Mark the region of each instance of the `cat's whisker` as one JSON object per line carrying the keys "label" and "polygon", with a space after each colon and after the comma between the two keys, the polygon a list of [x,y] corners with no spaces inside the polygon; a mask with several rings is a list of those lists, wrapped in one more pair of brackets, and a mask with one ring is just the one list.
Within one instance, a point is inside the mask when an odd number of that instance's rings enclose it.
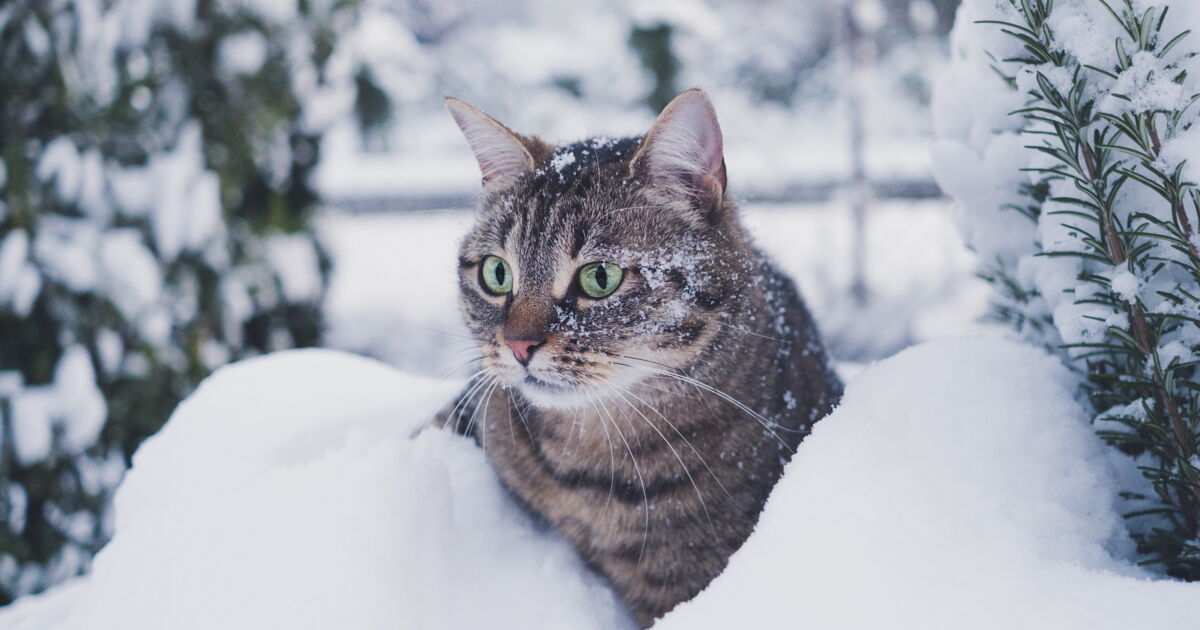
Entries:
{"label": "cat's whisker", "polygon": [[502,387],[505,392],[505,396],[508,403],[505,407],[510,435],[510,438],[514,449],[517,445],[513,423],[512,412],[512,399],[507,389]]}
{"label": "cat's whisker", "polygon": [[484,387],[478,393],[476,397],[477,402],[471,412],[471,414],[463,431],[463,435],[471,435],[471,431],[480,412],[484,407],[484,400],[488,395],[497,382],[497,377],[489,376]]}
{"label": "cat's whisker", "polygon": [[614,445],[611,439],[611,434],[608,429],[607,422],[593,401],[591,393],[583,392],[587,394],[588,400],[600,421],[605,433],[610,452],[610,488],[604,506],[601,511],[601,515],[606,515],[612,499],[615,489],[615,483],[616,469]]}
{"label": "cat's whisker", "polygon": [[517,411],[518,418],[521,422],[531,442],[534,441],[534,437],[526,419],[525,419],[523,410],[518,401],[514,400],[512,396],[511,390],[506,390],[506,396],[508,397],[511,407]]}
{"label": "cat's whisker", "polygon": [[785,340],[775,337],[759,333],[717,320],[714,322],[719,325],[724,326],[733,330],[757,337],[781,343],[785,342]]}
{"label": "cat's whisker", "polygon": [[[788,433],[797,433],[807,435],[812,431],[805,429],[791,429],[757,414],[719,390],[713,391],[714,388],[709,390],[741,408],[756,417],[761,423],[765,423],[774,429]],[[621,355],[622,357],[654,364],[660,366],[677,374],[680,369],[657,361],[629,355]],[[706,384],[694,379],[681,381],[691,384],[698,389],[702,389],[702,386],[712,388]],[[708,403],[708,399],[701,397],[711,411],[712,407]],[[712,352],[711,348],[703,348],[701,352]],[[617,365],[624,365],[624,364],[613,362]],[[636,366],[626,366],[631,368]],[[691,377],[683,377],[686,379]]]}
{"label": "cat's whisker", "polygon": [[600,418],[602,427],[605,433],[606,441],[610,451],[610,487],[608,495],[606,499],[605,505],[601,513],[606,514],[610,504],[615,487],[615,479],[616,469],[614,445],[611,439],[611,434],[606,423],[603,418]]}
{"label": "cat's whisker", "polygon": [[569,448],[571,440],[575,434],[576,431],[579,427],[580,422],[579,418],[578,409],[574,410],[574,411],[570,429],[567,437],[563,444],[560,454],[560,457],[565,456]]}
{"label": "cat's whisker", "polygon": [[469,366],[473,363],[481,361],[484,357],[478,354],[463,360],[459,360],[451,364],[446,365],[436,371],[431,377],[436,380],[447,380],[453,377],[453,373]]}
{"label": "cat's whisker", "polygon": [[443,430],[450,421],[454,419],[454,431],[458,432],[459,427],[462,420],[462,414],[469,406],[470,402],[478,391],[487,384],[492,377],[486,374],[486,370],[480,370],[472,378],[479,375],[483,375],[483,378],[468,381],[470,385],[467,390],[456,403],[443,423]]}
{"label": "cat's whisker", "polygon": [[453,337],[458,340],[469,341],[478,344],[478,340],[465,329],[451,330],[447,330],[426,324],[403,320],[397,321],[397,327],[419,329],[436,333],[449,337]]}
{"label": "cat's whisker", "polygon": [[648,540],[649,524],[649,506],[648,495],[642,473],[635,454],[620,428],[602,400],[589,394],[590,398],[599,404],[612,423],[622,441],[625,445],[630,457],[640,484],[643,496],[644,528],[644,534],[642,544],[639,553],[637,564],[640,567]]}
{"label": "cat's whisker", "polygon": [[[638,385],[654,391],[676,397],[683,397],[690,400],[691,397],[682,392],[676,391],[663,387],[661,387],[644,381],[638,384]],[[605,386],[617,386],[610,381],[604,383]]]}
{"label": "cat's whisker", "polygon": [[[461,396],[455,403],[451,410],[444,419],[440,428],[444,429],[457,408],[464,401]],[[413,435],[419,434],[424,428],[433,424],[441,410],[436,410],[429,417]],[[485,369],[480,369],[469,375],[466,379],[468,383],[485,373]]]}
{"label": "cat's whisker", "polygon": [[732,496],[712,469],[702,455],[680,430],[658,409],[652,404],[638,396],[630,389],[614,386],[614,388],[634,398],[645,405],[667,424],[683,440],[696,456],[699,461],[706,469],[720,488],[728,498],[733,499]]}
{"label": "cat's whisker", "polygon": [[485,373],[483,377],[473,383],[452,410],[450,417],[446,418],[448,423],[451,418],[455,421],[453,431],[456,433],[461,433],[460,429],[462,425],[463,416],[467,411],[472,409],[472,403],[477,395],[487,384],[491,377]]}
{"label": "cat's whisker", "polygon": [[610,210],[604,214],[601,218],[608,218],[617,213],[631,210],[642,209],[653,209],[657,207],[653,205],[635,205],[631,206],[626,206]]}
{"label": "cat's whisker", "polygon": [[[474,340],[466,339],[451,339],[446,341],[428,346],[418,347],[410,347],[398,350],[389,350],[387,354],[397,356],[405,356],[421,354],[426,354],[447,351],[458,353],[468,350],[477,350],[478,344]],[[460,344],[460,347],[453,347]]]}
{"label": "cat's whisker", "polygon": [[645,421],[664,442],[677,460],[694,489],[698,500],[710,526],[712,532],[716,537],[716,530],[702,492],[683,459],[670,441],[654,423],[635,405],[627,399],[620,389],[614,388],[613,391]]}
{"label": "cat's whisker", "polygon": [[[490,402],[493,393],[500,382],[500,378],[494,378],[492,384],[488,390],[481,405],[477,408],[470,421],[467,428],[466,433],[470,434],[472,428],[476,420],[476,416],[482,408],[484,411],[484,421],[486,424],[486,409]],[[486,456],[487,450],[487,436],[489,432],[485,426],[481,433],[481,448]]]}
{"label": "cat's whisker", "polygon": [[[774,428],[780,425],[766,418],[743,403],[722,391],[703,382],[681,374],[649,367],[620,363],[616,363],[633,369],[637,369],[668,378],[672,378],[683,382],[692,384],[722,398],[743,411],[759,422],[780,444],[790,452],[794,452],[793,448],[775,432]],[[625,358],[648,361],[640,358],[622,354]]]}

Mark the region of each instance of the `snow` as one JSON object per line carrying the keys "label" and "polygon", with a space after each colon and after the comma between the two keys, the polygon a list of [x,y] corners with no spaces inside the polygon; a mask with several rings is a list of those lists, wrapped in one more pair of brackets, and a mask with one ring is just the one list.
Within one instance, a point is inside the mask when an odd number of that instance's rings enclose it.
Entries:
{"label": "snow", "polygon": [[103,277],[105,293],[129,321],[137,322],[149,307],[159,300],[162,290],[162,274],[158,261],[142,241],[142,234],[133,227],[106,231],[97,255],[99,262],[99,270]]}
{"label": "snow", "polygon": [[27,231],[20,229],[14,229],[8,233],[0,243],[0,307],[8,307],[19,316],[25,316],[31,308],[34,300],[41,288],[41,279],[37,271],[28,261],[29,240]]}
{"label": "snow", "polygon": [[666,616],[655,628],[941,628],[1170,629],[1192,627],[1200,614],[1200,585],[1153,579],[1123,558],[1127,548],[1122,520],[1112,505],[1118,488],[1105,451],[1072,394],[1075,380],[1055,359],[1029,348],[995,338],[933,342],[906,351],[865,371],[849,383],[842,405],[806,439],[771,497],[754,534],[707,590]]}
{"label": "snow", "polygon": [[315,301],[320,297],[322,288],[318,259],[312,239],[304,234],[286,235],[278,234],[267,237],[265,244],[268,259],[278,275],[284,296],[290,302],[298,303]]}
{"label": "snow", "polygon": [[34,256],[44,269],[48,278],[59,282],[74,292],[83,293],[93,289],[98,281],[95,260],[95,251],[99,233],[95,227],[83,221],[50,216],[40,221],[39,231],[33,243]]}
{"label": "snow", "polygon": [[222,42],[219,51],[220,66],[226,72],[233,75],[253,75],[261,69],[267,58],[268,52],[268,43],[261,33],[250,31],[225,38]]}
{"label": "snow", "polygon": [[89,354],[83,346],[77,344],[66,348],[56,367],[54,378],[55,399],[65,420],[61,438],[66,453],[79,453],[94,443],[104,423],[107,412],[107,404],[95,381],[95,375]]}
{"label": "snow", "polygon": [[22,387],[19,373],[14,372],[13,391],[0,390],[0,399],[10,399],[11,438],[17,461],[26,466],[31,466],[45,459],[56,444],[64,455],[72,455],[80,453],[93,444],[103,425],[107,412],[107,404],[95,381],[95,376],[89,355],[84,347],[76,344],[66,348],[55,367],[53,381],[46,385]]}
{"label": "snow", "polygon": [[[534,525],[504,493],[476,445],[446,432],[416,430],[461,384],[414,377],[366,359],[324,350],[283,352],[221,369],[178,409],[164,430],[143,445],[116,497],[115,537],[97,558],[91,575],[0,611],[0,625],[11,630],[249,628],[621,628],[630,626],[608,589],[586,570],[565,543]],[[1130,548],[1114,505],[1117,475],[1072,393],[1074,378],[1052,356],[1000,339],[956,339],[920,345],[866,369],[850,382],[842,405],[816,428],[787,468],[751,538],[709,588],[662,619],[655,628],[1013,628],[1183,628],[1200,616],[1200,585],[1153,579],[1126,559]]]}
{"label": "snow", "polygon": [[58,197],[68,204],[74,202],[78,196],[81,179],[81,166],[80,157],[73,142],[68,137],[60,137],[48,143],[44,150],[38,164],[36,172],[38,178],[47,181],[53,181],[56,187]]}
{"label": "snow", "polygon": [[10,406],[10,424],[12,436],[13,451],[17,461],[24,465],[31,465],[45,458],[50,451],[52,435],[50,408],[53,404],[52,396],[41,389],[29,388],[12,398]]}
{"label": "snow", "polygon": [[[1195,283],[1180,270],[1188,264],[1181,254],[1153,237],[1131,237],[1132,248],[1148,243],[1150,259],[1168,262],[1164,265],[1109,265],[1099,260],[1045,254],[1089,252],[1074,204],[1060,200],[1081,195],[1069,178],[1043,179],[1034,169],[1058,166],[1054,159],[1028,147],[1046,142],[1047,125],[1011,113],[1026,105],[1039,73],[1063,93],[1071,87],[1075,69],[997,60],[1020,58],[1020,42],[986,20],[1020,20],[1011,5],[985,0],[969,0],[960,6],[952,39],[953,61],[938,83],[933,105],[937,137],[932,149],[935,177],[958,204],[963,237],[990,271],[1002,271],[1023,300],[997,295],[995,303],[1034,325],[1020,324],[1027,340],[1048,347],[1109,341],[1108,327],[1129,328],[1127,309],[1109,306],[1114,300],[1141,305],[1150,313],[1171,313],[1190,317],[1196,306],[1170,304],[1162,296]],[[1153,166],[1166,174],[1180,169],[1183,180],[1195,179],[1200,144],[1197,140],[1198,110],[1180,111],[1190,96],[1200,92],[1200,58],[1191,55],[1190,37],[1163,56],[1140,50],[1103,4],[1087,0],[1056,1],[1048,22],[1054,47],[1095,68],[1121,68],[1116,41],[1129,53],[1129,67],[1114,78],[1088,68],[1083,71],[1097,110],[1116,117],[1155,109],[1178,113],[1178,123],[1166,122],[1175,114],[1158,116],[1158,131],[1163,147]],[[1128,231],[1141,230],[1147,216],[1169,223],[1175,219],[1169,205],[1147,186],[1131,181],[1114,200],[1114,215]],[[1182,31],[1200,29],[1200,15],[1194,2],[1173,2],[1163,25],[1160,45]],[[1185,326],[1163,331],[1163,346],[1177,341],[1188,347],[1200,343],[1194,327]],[[1120,167],[1149,171],[1124,152],[1114,154]],[[1108,278],[1111,295],[1105,295],[1087,278]],[[1042,202],[1026,192],[1031,185],[1043,185]],[[998,78],[996,71],[1015,77],[1016,90]],[[1063,353],[1076,357],[1087,350],[1073,347]],[[1130,141],[1112,136],[1111,143],[1130,145]],[[1161,4],[1144,2],[1138,12]],[[1095,132],[1113,132],[1102,123]]]}
{"label": "snow", "polygon": [[1114,273],[1110,281],[1113,292],[1130,304],[1136,304],[1138,300],[1139,279],[1126,268],[1121,268]]}
{"label": "snow", "polygon": [[[652,75],[629,42],[631,29],[669,27],[671,52],[679,59],[675,88],[702,87],[712,96],[723,128],[730,180],[750,196],[780,198],[792,187],[844,181],[851,173],[850,122],[843,101],[846,71],[834,46],[840,7],[833,3],[752,3],[704,0],[617,4],[603,0],[442,3],[412,16],[376,0],[362,3],[360,21],[339,42],[330,62],[335,84],[366,66],[394,103],[396,125],[364,134],[351,120],[327,127],[315,179],[320,192],[333,201],[437,195],[464,198],[473,194],[478,183],[472,155],[441,104],[443,95],[457,96],[487,112],[517,132],[537,135],[552,142],[572,141],[602,133],[618,136],[644,134],[656,115],[644,102],[654,86]],[[938,42],[909,42],[877,60],[878,71],[866,94],[867,171],[878,180],[927,181],[931,171],[926,151],[930,125],[922,87],[937,67]],[[351,96],[328,89],[310,103],[318,120],[330,120],[327,110],[345,109]],[[874,0],[861,6],[878,21],[881,4]]]}
{"label": "snow", "polygon": [[373,361],[330,351],[290,351],[220,369],[178,408],[165,428],[141,447],[115,499],[115,537],[96,559],[92,574],[47,594],[30,598],[0,614],[0,626],[10,630],[252,628],[510,628],[619,629],[630,625],[609,589],[587,572],[566,543],[540,529],[507,497],[475,444],[443,431],[415,432],[462,383],[439,382],[407,375]]}

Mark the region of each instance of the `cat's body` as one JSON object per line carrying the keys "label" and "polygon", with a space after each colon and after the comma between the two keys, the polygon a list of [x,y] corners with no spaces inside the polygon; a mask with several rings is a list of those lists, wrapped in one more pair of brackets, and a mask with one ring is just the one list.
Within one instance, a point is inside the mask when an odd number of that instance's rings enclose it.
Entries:
{"label": "cat's body", "polygon": [[827,414],[840,397],[842,386],[829,366],[814,325],[795,288],[752,244],[725,189],[719,130],[704,94],[692,91],[676,99],[645,138],[585,141],[554,150],[538,140],[518,136],[466,105],[452,101],[451,109],[479,158],[486,179],[480,220],[462,244],[460,281],[466,322],[484,352],[484,368],[442,420],[478,438],[503,482],[524,503],[572,542],[586,561],[610,580],[642,626],[704,589],[748,536],[784,464],[815,421]]}

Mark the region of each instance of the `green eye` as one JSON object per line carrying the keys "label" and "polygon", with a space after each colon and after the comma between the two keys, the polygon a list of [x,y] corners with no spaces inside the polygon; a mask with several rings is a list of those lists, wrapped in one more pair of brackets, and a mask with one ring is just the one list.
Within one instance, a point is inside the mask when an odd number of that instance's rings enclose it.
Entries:
{"label": "green eye", "polygon": [[580,268],[579,277],[580,285],[584,293],[589,297],[596,299],[604,298],[612,294],[621,283],[623,276],[623,270],[617,265],[609,263],[593,263]]}
{"label": "green eye", "polygon": [[489,256],[484,259],[480,268],[481,284],[488,293],[495,295],[503,295],[509,293],[512,289],[512,274],[508,264],[501,258],[494,256]]}

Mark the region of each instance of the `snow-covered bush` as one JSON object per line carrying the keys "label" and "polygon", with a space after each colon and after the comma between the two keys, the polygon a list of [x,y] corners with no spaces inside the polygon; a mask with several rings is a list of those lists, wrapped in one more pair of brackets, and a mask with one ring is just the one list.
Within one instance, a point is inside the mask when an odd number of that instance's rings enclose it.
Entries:
{"label": "snow-covered bush", "polygon": [[[847,0],[808,2],[781,0],[666,0],[655,2],[596,0],[361,0],[360,10],[372,16],[335,48],[330,67],[353,74],[364,68],[381,90],[371,102],[392,104],[370,134],[348,119],[325,144],[339,159],[322,161],[318,184],[332,198],[437,196],[463,198],[475,190],[474,165],[454,125],[446,125],[442,97],[453,94],[482,108],[516,129],[559,141],[590,135],[643,133],[666,100],[682,89],[701,86],[712,94],[721,113],[731,168],[736,164],[738,190],[785,196],[787,184],[810,179],[822,181],[846,176],[841,135],[846,133],[845,108],[834,105],[855,82],[846,80],[844,35]],[[883,159],[872,168],[886,176],[927,175],[924,162],[929,76],[943,44],[955,0],[853,0],[871,31],[878,71],[863,83],[873,95],[869,120],[873,137],[903,138],[920,147],[918,158]]]}
{"label": "snow-covered bush", "polygon": [[79,573],[108,535],[108,498],[138,443],[160,426],[176,403],[213,368],[245,355],[318,342],[326,260],[308,227],[315,199],[307,178],[316,163],[323,124],[352,108],[356,84],[326,82],[321,73],[339,33],[353,17],[353,3],[337,1],[54,0],[0,3],[0,275],[0,603]]}
{"label": "snow-covered bush", "polygon": [[996,286],[995,314],[1033,342],[1056,349],[1076,369],[1095,409],[1095,427],[1111,444],[1134,457],[1141,474],[1126,479],[1126,509],[1132,531],[1147,562],[1162,565],[1171,575],[1200,580],[1200,353],[1200,106],[1200,39],[1200,5],[1189,0],[969,0],[961,7],[952,41],[955,63],[940,87],[934,114],[940,138],[933,155],[941,184],[961,203],[964,232],[987,266],[982,274]]}

